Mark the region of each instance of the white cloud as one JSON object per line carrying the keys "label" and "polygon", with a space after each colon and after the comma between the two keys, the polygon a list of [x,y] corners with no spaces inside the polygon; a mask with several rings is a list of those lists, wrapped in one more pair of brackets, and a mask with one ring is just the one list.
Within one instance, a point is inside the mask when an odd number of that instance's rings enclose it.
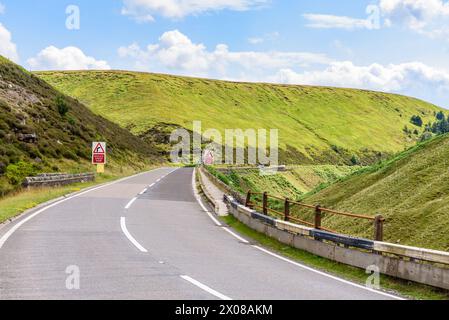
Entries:
{"label": "white cloud", "polygon": [[140,22],[149,22],[154,20],[154,15],[159,15],[168,18],[182,18],[189,15],[195,15],[211,11],[227,10],[242,11],[260,7],[268,2],[268,0],[123,0],[124,4],[122,10],[122,14],[131,16]]}
{"label": "white cloud", "polygon": [[95,58],[85,55],[82,50],[76,47],[71,47],[71,46],[61,49],[51,46],[50,46],[40,51],[37,56],[27,60],[27,62],[33,70],[81,70],[92,69],[103,70],[110,69],[110,67],[106,61],[100,60],[96,60]]}
{"label": "white cloud", "polygon": [[188,37],[177,30],[163,33],[157,44],[151,44],[143,49],[137,44],[119,48],[118,53],[121,58],[131,58],[136,69],[183,74],[214,77],[228,77],[249,71],[253,74],[261,74],[268,70],[273,71],[293,66],[298,67],[305,67],[316,64],[327,64],[332,61],[323,54],[300,52],[285,52],[275,51],[267,52],[245,51],[230,51],[226,44],[218,44],[213,51],[209,51],[203,44],[195,44]]}
{"label": "white cloud", "polygon": [[307,71],[299,73],[289,69],[284,69],[278,72],[275,76],[271,77],[270,81],[279,83],[319,85],[377,90],[381,91],[402,93],[415,96],[434,101],[436,96],[445,97],[449,94],[449,72],[431,67],[419,62],[414,62],[399,64],[382,65],[378,64],[372,64],[368,66],[356,66],[352,62],[346,61],[344,62],[333,62],[325,70],[311,71]]}
{"label": "white cloud", "polygon": [[260,37],[250,37],[252,38],[248,38],[248,42],[251,44],[255,45],[263,43],[265,40],[264,38]]}
{"label": "white cloud", "polygon": [[361,29],[370,29],[371,25],[370,21],[366,19],[359,19],[343,16],[330,15],[322,14],[304,14],[303,17],[309,22],[306,26],[310,28],[327,29],[344,29],[348,30]]}
{"label": "white cloud", "polygon": [[449,37],[449,1],[435,0],[380,0],[380,8],[388,26],[393,25],[402,25],[422,34],[432,37]]}
{"label": "white cloud", "polygon": [[0,4],[0,14],[4,14],[5,12],[5,7],[1,2]]}
{"label": "white cloud", "polygon": [[262,36],[252,37],[248,38],[248,42],[253,45],[256,45],[261,44],[267,41],[273,41],[277,39],[280,35],[280,33],[278,32],[272,32],[270,33],[265,34]]}
{"label": "white cloud", "polygon": [[12,41],[12,36],[9,30],[7,29],[0,23],[0,55],[4,56],[11,60],[15,62],[19,62],[19,57],[16,44]]}

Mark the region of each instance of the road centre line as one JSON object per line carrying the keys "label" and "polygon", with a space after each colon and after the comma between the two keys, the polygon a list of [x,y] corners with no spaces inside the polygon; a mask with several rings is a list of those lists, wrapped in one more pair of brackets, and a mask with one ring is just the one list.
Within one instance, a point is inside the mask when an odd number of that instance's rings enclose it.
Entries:
{"label": "road centre line", "polygon": [[180,277],[185,280],[199,288],[218,298],[222,300],[232,300],[231,298],[213,289],[194,279],[190,277],[185,275],[181,275]]}
{"label": "road centre line", "polygon": [[135,238],[130,234],[126,226],[126,219],[125,217],[121,217],[120,219],[120,223],[122,231],[131,243],[138,249],[142,252],[146,253],[148,252],[143,246],[139,244]]}
{"label": "road centre line", "polygon": [[127,177],[89,189],[60,200],[53,203],[31,214],[10,228],[0,239],[0,250],[6,242],[12,235],[16,231],[23,225],[35,217],[53,207],[70,200],[81,196],[90,192],[98,190],[118,183],[124,181],[152,172],[163,169],[164,168],[160,168],[149,171],[141,173],[128,177]]}

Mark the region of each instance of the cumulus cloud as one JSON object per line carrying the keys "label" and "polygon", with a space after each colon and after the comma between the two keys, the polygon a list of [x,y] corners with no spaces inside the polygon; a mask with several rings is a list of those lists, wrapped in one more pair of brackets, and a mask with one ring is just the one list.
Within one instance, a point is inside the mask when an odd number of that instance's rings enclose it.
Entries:
{"label": "cumulus cloud", "polygon": [[290,69],[284,69],[279,71],[275,76],[271,77],[270,81],[279,83],[292,84],[300,84],[319,85],[377,90],[381,91],[402,93],[427,99],[432,101],[436,101],[436,96],[443,98],[449,94],[449,72],[431,67],[419,62],[414,62],[399,64],[382,65],[380,64],[373,64],[366,66],[356,66],[352,62],[347,61],[343,62],[332,62],[328,67],[323,70],[314,71],[296,72]]}
{"label": "cumulus cloud", "polygon": [[37,70],[83,70],[92,69],[103,70],[110,69],[110,67],[106,61],[100,60],[96,60],[95,58],[85,55],[83,51],[79,48],[70,46],[62,49],[60,49],[54,46],[50,46],[40,51],[37,56],[27,60],[27,62],[32,69]]}
{"label": "cumulus cloud", "polygon": [[19,62],[19,57],[16,44],[12,41],[12,37],[11,32],[7,29],[0,23],[0,55],[1,55],[15,62]]}
{"label": "cumulus cloud", "polygon": [[380,0],[379,4],[387,25],[403,25],[417,32],[433,37],[449,37],[449,1],[435,0]]}
{"label": "cumulus cloud", "polygon": [[159,15],[168,18],[182,18],[189,15],[196,15],[206,12],[224,10],[243,11],[259,7],[267,3],[269,0],[124,0],[124,5],[122,9],[122,14],[131,16],[140,22],[147,22],[154,21],[154,15]]}
{"label": "cumulus cloud", "polygon": [[167,71],[182,74],[217,77],[225,77],[233,74],[251,71],[252,74],[269,70],[273,71],[292,66],[301,67],[305,67],[316,64],[328,64],[331,60],[322,54],[309,53],[305,52],[285,52],[275,51],[267,52],[245,51],[231,51],[226,44],[220,44],[216,46],[214,50],[209,50],[202,44],[197,44],[193,42],[185,35],[177,30],[166,32],[159,38],[159,43],[151,44],[144,48],[135,43],[129,46],[119,48],[118,52],[120,57],[133,59],[135,68],[139,69],[163,72]]}

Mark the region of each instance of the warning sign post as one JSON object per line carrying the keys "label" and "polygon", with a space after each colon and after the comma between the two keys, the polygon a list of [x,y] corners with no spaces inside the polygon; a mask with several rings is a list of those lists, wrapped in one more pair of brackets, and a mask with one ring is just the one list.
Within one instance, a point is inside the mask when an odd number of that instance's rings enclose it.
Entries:
{"label": "warning sign post", "polygon": [[99,173],[103,173],[104,171],[104,166],[106,163],[106,142],[93,142],[92,147],[92,164],[97,165],[97,172]]}

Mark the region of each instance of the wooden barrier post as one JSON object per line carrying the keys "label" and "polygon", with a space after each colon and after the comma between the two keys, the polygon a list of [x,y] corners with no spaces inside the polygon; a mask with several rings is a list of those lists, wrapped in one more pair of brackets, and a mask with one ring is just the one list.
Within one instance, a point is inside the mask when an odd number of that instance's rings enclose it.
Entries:
{"label": "wooden barrier post", "polygon": [[265,192],[263,194],[263,213],[264,215],[268,215],[268,194],[269,193]]}
{"label": "wooden barrier post", "polygon": [[289,221],[290,211],[290,203],[288,198],[285,199],[284,210],[284,219],[287,223]]}
{"label": "wooden barrier post", "polygon": [[376,215],[374,222],[374,237],[375,241],[383,241],[383,225],[385,220],[382,215],[378,214],[379,215]]}
{"label": "wooden barrier post", "polygon": [[250,189],[247,193],[245,204],[246,207],[250,207],[251,199],[251,191]]}
{"label": "wooden barrier post", "polygon": [[321,228],[322,213],[321,210],[320,205],[317,205],[315,208],[315,229],[316,229],[320,230]]}

